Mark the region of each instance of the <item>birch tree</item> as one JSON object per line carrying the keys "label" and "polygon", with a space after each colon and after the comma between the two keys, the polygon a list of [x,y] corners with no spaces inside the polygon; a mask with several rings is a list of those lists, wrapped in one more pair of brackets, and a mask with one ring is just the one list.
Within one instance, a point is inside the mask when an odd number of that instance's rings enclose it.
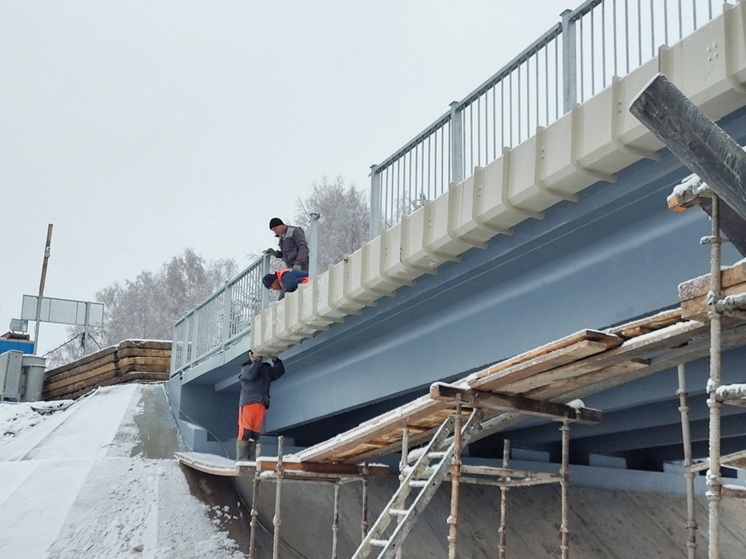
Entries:
{"label": "birch tree", "polygon": [[338,175],[333,182],[322,176],[321,181],[312,183],[312,192],[307,198],[298,200],[295,222],[305,229],[307,238],[310,238],[310,216],[312,212],[320,214],[318,233],[317,264],[317,274],[326,271],[331,265],[341,261],[344,256],[357,250],[363,242],[368,240],[370,215],[367,192],[356,188],[354,184],[346,185],[342,177]]}

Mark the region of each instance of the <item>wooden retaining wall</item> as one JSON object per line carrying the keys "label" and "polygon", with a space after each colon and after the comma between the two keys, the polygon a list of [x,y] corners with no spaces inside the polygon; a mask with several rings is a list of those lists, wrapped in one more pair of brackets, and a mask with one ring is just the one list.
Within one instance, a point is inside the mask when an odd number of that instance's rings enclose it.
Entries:
{"label": "wooden retaining wall", "polygon": [[100,386],[105,386],[138,380],[143,381],[168,381],[170,367],[171,341],[135,340],[125,340],[114,346],[108,347],[72,363],[46,371],[43,386],[43,400],[73,399],[83,395]]}

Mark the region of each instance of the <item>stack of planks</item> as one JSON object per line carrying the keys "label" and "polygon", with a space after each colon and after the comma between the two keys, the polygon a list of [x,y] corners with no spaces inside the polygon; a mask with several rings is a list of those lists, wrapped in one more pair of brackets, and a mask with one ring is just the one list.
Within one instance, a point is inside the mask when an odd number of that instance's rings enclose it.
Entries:
{"label": "stack of planks", "polygon": [[74,362],[46,372],[43,387],[43,398],[47,400],[68,399],[76,398],[85,394],[100,386],[112,385],[136,380],[143,381],[161,381],[168,380],[170,365],[171,341],[133,340],[125,340],[114,346],[108,347]]}

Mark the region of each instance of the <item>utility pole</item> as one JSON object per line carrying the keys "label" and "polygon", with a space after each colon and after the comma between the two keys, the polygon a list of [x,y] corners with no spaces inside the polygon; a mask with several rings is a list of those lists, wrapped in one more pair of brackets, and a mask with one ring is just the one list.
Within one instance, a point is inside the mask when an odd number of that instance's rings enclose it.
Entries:
{"label": "utility pole", "polygon": [[36,319],[34,339],[34,355],[38,354],[39,325],[40,325],[42,299],[43,299],[48,261],[50,256],[51,240],[52,236],[53,224],[48,224],[47,234],[40,281],[38,298],[36,308]]}

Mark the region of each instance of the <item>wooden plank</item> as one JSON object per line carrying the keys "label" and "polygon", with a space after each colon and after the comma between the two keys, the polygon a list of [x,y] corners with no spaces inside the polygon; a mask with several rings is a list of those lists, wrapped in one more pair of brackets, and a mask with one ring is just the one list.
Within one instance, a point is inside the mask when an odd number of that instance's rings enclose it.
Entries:
{"label": "wooden plank", "polygon": [[[710,274],[706,274],[682,283],[678,286],[678,292],[679,300],[683,301],[696,298],[706,294],[710,289]],[[728,287],[746,282],[746,258],[733,265],[722,270],[721,277],[721,283],[723,287]]]}
{"label": "wooden plank", "polygon": [[50,398],[66,394],[72,394],[90,387],[93,388],[102,385],[103,381],[116,377],[116,370],[99,374],[93,377],[84,379],[77,382],[53,389],[45,389],[43,393],[44,398]]}
{"label": "wooden plank", "polygon": [[610,379],[644,369],[650,366],[650,360],[639,358],[633,358],[614,365],[598,369],[594,371],[577,376],[569,376],[562,380],[553,380],[549,379],[547,383],[533,383],[534,387],[526,387],[523,393],[525,397],[537,398],[542,396],[541,389],[547,386],[551,386],[552,391],[559,391],[559,393],[568,392],[584,385],[591,385],[604,380]]}
{"label": "wooden plank", "polygon": [[680,308],[668,310],[614,327],[610,328],[605,331],[611,334],[620,336],[626,339],[648,333],[676,323],[682,320],[681,316],[682,312]]}
{"label": "wooden plank", "polygon": [[154,349],[132,348],[124,348],[126,349],[121,349],[116,353],[119,360],[129,357],[143,357],[166,358],[170,358],[171,354],[171,349]]}
{"label": "wooden plank", "polygon": [[[694,320],[705,321],[709,319],[708,315],[709,307],[706,294],[693,299],[689,299],[681,302],[682,313],[685,318]],[[746,293],[746,282],[724,287],[721,291],[721,296],[736,295]]]}
{"label": "wooden plank", "polygon": [[432,400],[426,395],[413,401],[370,420],[329,440],[310,447],[295,455],[302,461],[323,461],[334,457],[345,456],[345,452],[355,448],[360,444],[382,435],[390,435],[393,440],[398,436],[400,440],[401,434],[396,433],[411,423],[429,417],[438,411],[448,407],[446,403]]}
{"label": "wooden plank", "polygon": [[586,340],[595,341],[606,343],[611,347],[622,344],[616,336],[594,330],[585,329],[521,354],[500,362],[474,374],[469,378],[479,379],[493,375],[498,372],[509,368],[515,365],[526,362]]}
{"label": "wooden plank", "polygon": [[430,397],[434,399],[455,403],[460,396],[462,405],[472,408],[482,408],[497,411],[513,411],[532,416],[560,420],[566,419],[575,422],[587,424],[595,424],[601,422],[601,410],[586,408],[576,408],[562,404],[525,398],[520,396],[513,396],[459,388],[452,385],[441,383],[435,383],[431,386]]}
{"label": "wooden plank", "polygon": [[[609,348],[609,343],[605,341],[599,341],[581,340],[570,345],[559,348],[547,353],[541,354],[527,361],[515,364],[505,369],[483,375],[481,371],[466,381],[470,388],[485,391],[496,392],[503,392],[505,388],[515,383],[538,373],[553,369],[559,366],[574,362],[584,357],[604,352]],[[622,344],[621,338],[613,336],[615,346]]]}
{"label": "wooden plank", "polygon": [[75,376],[79,374],[91,371],[107,365],[116,365],[116,353],[111,353],[98,359],[89,361],[82,365],[76,365],[60,372],[53,372],[47,371],[45,374],[45,381],[58,381]]}
{"label": "wooden plank", "polygon": [[86,356],[72,363],[70,363],[48,371],[45,373],[49,376],[53,376],[86,364],[96,360],[111,356],[115,360],[116,346],[110,346],[108,347]]}
{"label": "wooden plank", "polygon": [[[332,476],[348,476],[353,475],[358,476],[363,475],[365,467],[361,465],[326,462],[322,463],[316,462],[301,462],[297,460],[297,455],[289,455],[283,458],[283,469],[287,472],[298,472],[322,474],[326,474]],[[259,472],[276,470],[277,461],[277,457],[259,457],[256,462]],[[385,477],[389,475],[389,470],[388,466],[381,464],[368,464],[368,476],[377,477]]]}
{"label": "wooden plank", "polygon": [[196,470],[214,475],[223,476],[236,476],[239,472],[239,468],[234,460],[224,457],[207,453],[193,452],[177,452],[174,456],[179,463]]}
{"label": "wooden plank", "polygon": [[96,377],[96,376],[111,373],[116,373],[118,369],[115,363],[108,363],[97,368],[66,377],[59,380],[54,378],[50,379],[45,379],[43,386],[44,390],[53,390],[67,386],[70,386],[84,380]]}

